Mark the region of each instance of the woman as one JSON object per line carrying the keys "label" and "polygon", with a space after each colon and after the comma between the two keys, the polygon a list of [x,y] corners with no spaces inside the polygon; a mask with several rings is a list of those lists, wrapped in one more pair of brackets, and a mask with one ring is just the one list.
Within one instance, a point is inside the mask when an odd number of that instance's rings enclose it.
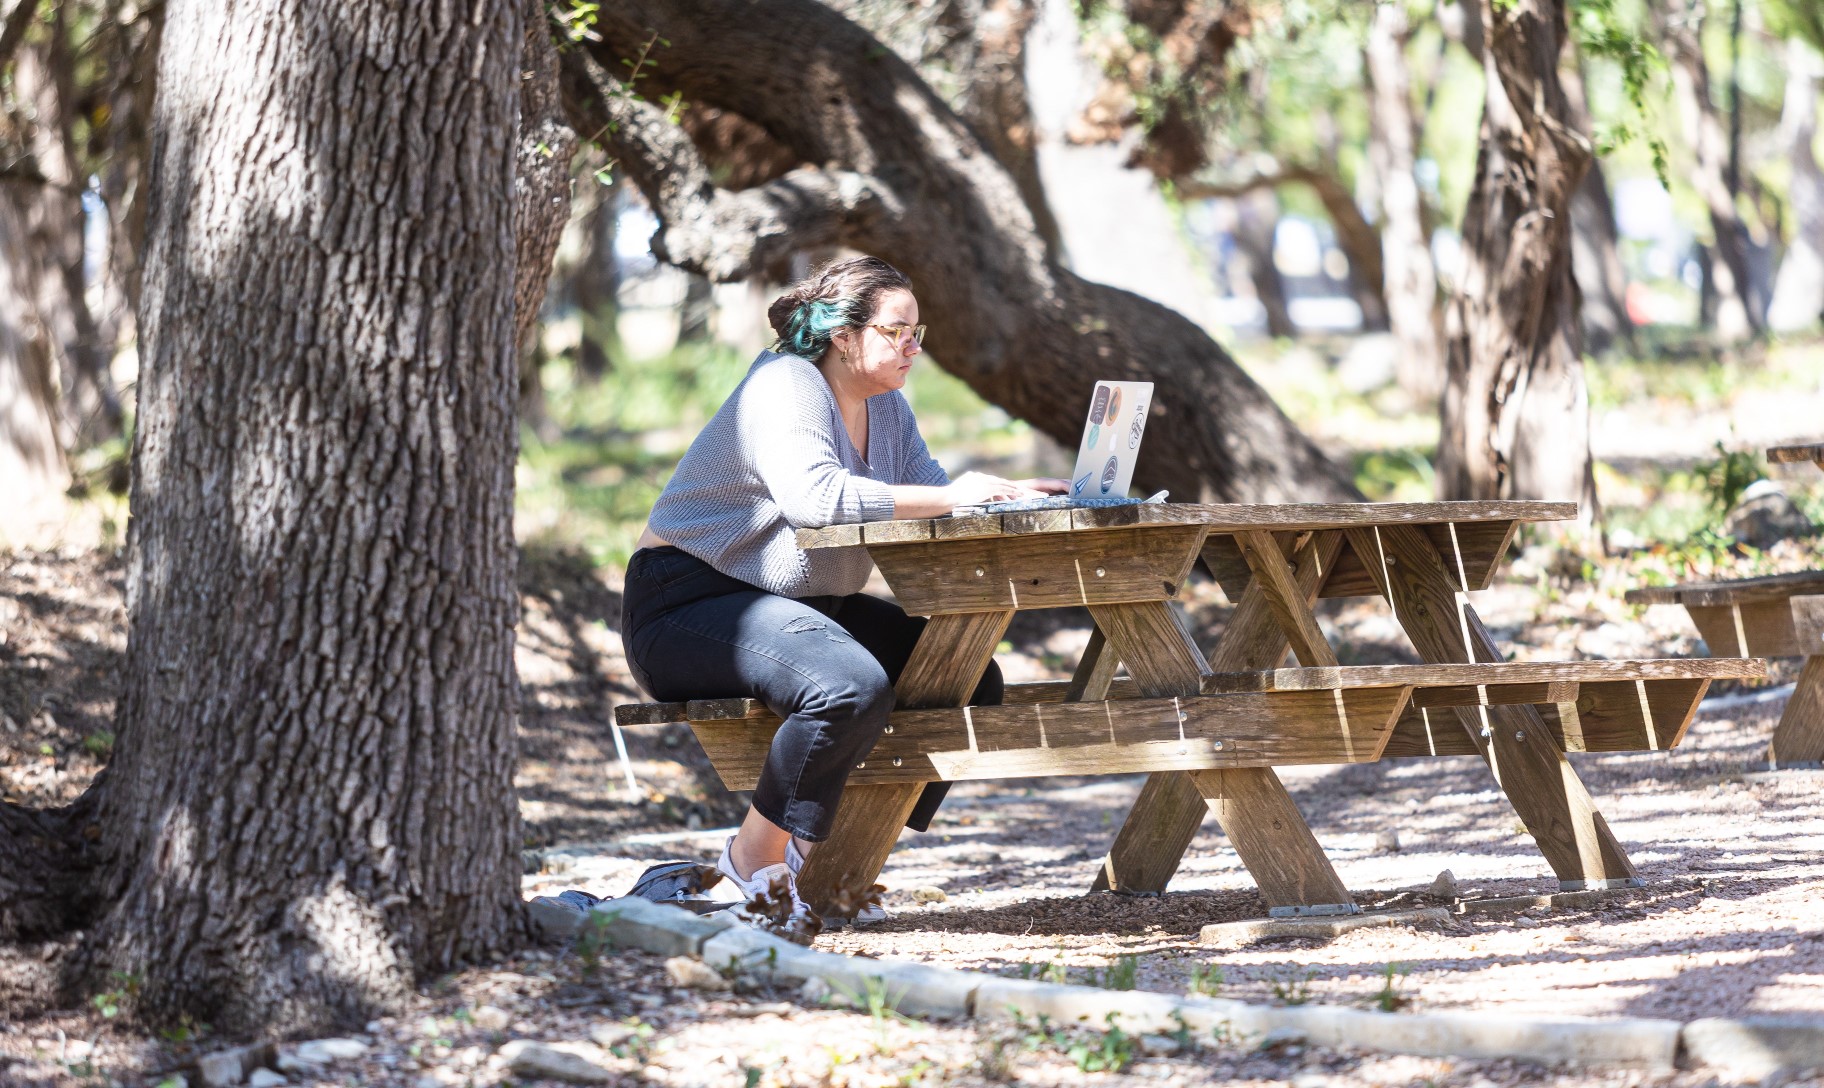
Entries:
{"label": "woman", "polygon": [[[797,527],[946,515],[958,506],[1065,491],[1063,479],[1011,481],[971,471],[952,481],[927,451],[902,390],[925,331],[908,278],[880,259],[860,257],[830,263],[796,285],[769,307],[769,321],[779,336],[694,441],[657,502],[627,569],[622,629],[632,673],[657,700],[751,696],[782,717],[744,822],[722,851],[719,868],[747,898],[783,882],[801,912],[794,878],[814,844],[828,837],[846,777],[874,746],[893,706],[893,684],[927,621],[861,592],[872,565],[863,547],[802,550],[794,542]],[[907,825],[924,831],[947,787],[934,783],[922,795]],[[995,704],[1002,698],[999,668],[991,663],[970,703]]]}

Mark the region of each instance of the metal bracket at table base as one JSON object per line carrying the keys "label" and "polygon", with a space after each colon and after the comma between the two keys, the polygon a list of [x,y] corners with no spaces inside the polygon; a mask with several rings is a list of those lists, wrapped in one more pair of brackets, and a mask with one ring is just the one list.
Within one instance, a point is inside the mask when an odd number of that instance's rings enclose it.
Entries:
{"label": "metal bracket at table base", "polygon": [[1362,913],[1362,907],[1352,902],[1342,903],[1281,906],[1269,909],[1268,914],[1271,918],[1348,916]]}
{"label": "metal bracket at table base", "polygon": [[1562,880],[1558,881],[1560,890],[1565,892],[1588,891],[1609,891],[1645,887],[1645,880],[1637,876],[1620,878],[1589,880]]}

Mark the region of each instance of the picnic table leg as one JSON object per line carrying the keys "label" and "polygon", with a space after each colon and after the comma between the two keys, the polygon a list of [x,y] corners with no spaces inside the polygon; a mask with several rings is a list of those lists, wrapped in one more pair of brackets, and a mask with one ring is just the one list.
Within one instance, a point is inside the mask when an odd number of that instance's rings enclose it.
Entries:
{"label": "picnic table leg", "polygon": [[[874,883],[926,784],[915,782],[849,786],[843,792],[830,837],[812,851],[798,879],[799,895],[817,912],[824,915],[836,905],[841,890],[862,891]],[[962,706],[976,687],[1012,617],[1012,610],[951,614],[932,617],[896,683],[896,707],[905,709]]]}
{"label": "picnic table leg", "polygon": [[[1270,767],[1192,772],[1162,772],[1149,775],[1101,867],[1091,889],[1155,893],[1165,890],[1207,813],[1215,816],[1274,915],[1355,913],[1354,902],[1275,772]],[[1226,632],[1208,661],[1212,672],[1251,671],[1276,667],[1287,650],[1289,639],[1268,591],[1257,576],[1243,593]],[[1313,533],[1295,551],[1289,572],[1308,609],[1341,548],[1340,533]]]}
{"label": "picnic table leg", "polygon": [[[1563,752],[1532,705],[1455,708],[1460,722],[1489,765],[1497,781],[1566,890],[1639,886],[1642,881]],[[1499,662],[1504,659],[1498,645],[1454,583],[1445,558],[1423,530],[1409,526],[1346,530],[1349,543],[1395,611],[1396,618],[1421,656],[1429,663]]]}
{"label": "picnic table leg", "polygon": [[1808,655],[1769,746],[1769,761],[1776,764],[1824,760],[1824,655]]}

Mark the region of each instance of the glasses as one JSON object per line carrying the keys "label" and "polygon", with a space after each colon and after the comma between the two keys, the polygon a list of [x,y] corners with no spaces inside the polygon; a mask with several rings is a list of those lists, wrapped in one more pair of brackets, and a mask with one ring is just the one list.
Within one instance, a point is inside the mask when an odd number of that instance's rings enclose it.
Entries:
{"label": "glasses", "polygon": [[896,324],[887,325],[871,324],[865,327],[876,329],[889,337],[897,346],[903,350],[906,336],[909,334],[913,342],[922,346],[922,342],[926,333],[927,326],[923,324],[914,325]]}

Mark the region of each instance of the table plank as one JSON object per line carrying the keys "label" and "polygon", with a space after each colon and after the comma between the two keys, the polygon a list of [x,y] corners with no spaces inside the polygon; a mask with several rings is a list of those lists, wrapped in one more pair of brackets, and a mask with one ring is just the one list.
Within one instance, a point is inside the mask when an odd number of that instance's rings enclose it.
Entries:
{"label": "table plank", "polygon": [[1024,609],[1159,600],[1176,596],[1188,575],[1204,533],[1197,525],[1136,526],[1122,531],[1083,533],[1039,533],[956,540],[898,543],[871,547],[870,552],[902,607],[911,613],[928,615],[1014,608]]}
{"label": "table plank", "polygon": [[[1636,871],[1537,711],[1529,706],[1493,706],[1453,710],[1566,890],[1639,885]],[[1433,662],[1501,661],[1501,652],[1471,606],[1457,593],[1435,546],[1421,531],[1408,525],[1346,530],[1352,547],[1367,561],[1401,625],[1423,658]],[[1484,722],[1490,734],[1481,735]]]}
{"label": "table plank", "polygon": [[[849,778],[850,790],[884,783],[983,780],[1023,777],[1245,768],[1372,761],[1380,757],[1406,705],[1408,688],[1379,688],[1345,692],[1284,692],[1132,699],[1108,703],[1062,702],[899,711],[894,714],[895,732],[884,736]],[[695,733],[729,790],[746,790],[756,786],[780,719],[696,722]]]}
{"label": "table plank", "polygon": [[1766,453],[1769,463],[1799,463],[1810,461],[1824,468],[1824,444],[1802,444],[1767,448]]}
{"label": "table plank", "polygon": [[[1486,522],[1533,522],[1574,519],[1577,515],[1576,503],[1517,501],[1460,501],[1452,502],[1402,503],[1211,504],[1163,503],[1096,509],[1072,509],[979,516],[1000,519],[1002,534],[1122,528],[1144,525],[1203,525],[1222,533],[1253,529],[1276,531],[1306,531],[1382,525],[1420,525]],[[796,540],[801,548],[851,546],[864,542],[863,527],[857,524],[797,529]],[[884,538],[903,531],[892,526],[923,525],[927,529],[903,529],[915,539],[943,538],[942,518],[866,523]],[[989,522],[976,522],[974,532],[985,531]]]}

